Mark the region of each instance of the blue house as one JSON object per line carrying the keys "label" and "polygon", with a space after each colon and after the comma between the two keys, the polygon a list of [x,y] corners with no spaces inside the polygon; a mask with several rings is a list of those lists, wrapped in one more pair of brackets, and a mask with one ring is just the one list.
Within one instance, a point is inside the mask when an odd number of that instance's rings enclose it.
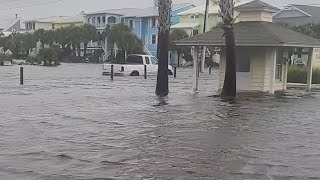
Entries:
{"label": "blue house", "polygon": [[[143,42],[145,46],[145,52],[156,56],[157,54],[158,30],[158,13],[157,8],[153,7],[148,8],[136,10],[135,12],[128,12],[124,17],[123,23],[127,24],[129,26],[133,29],[133,31]],[[172,25],[179,23],[179,18],[178,13],[182,12],[191,8],[196,7],[192,4],[188,3],[186,4],[173,4],[172,7],[172,17],[171,19]]]}
{"label": "blue house", "polygon": [[[132,28],[133,32],[141,39],[144,44],[144,51],[148,54],[156,56],[157,54],[157,48],[158,22],[158,12],[156,7],[149,7],[147,8],[141,8],[143,9],[135,8],[112,9],[90,13],[86,14],[86,23],[90,24],[96,27],[100,31],[104,31],[107,25],[122,23],[127,25]],[[189,3],[183,4],[172,4],[172,16],[171,20],[173,25],[179,23],[179,18],[178,13],[182,12],[191,8],[195,7],[194,5]],[[105,51],[107,49],[103,43],[92,43],[88,45],[89,49],[99,48],[104,50],[106,55],[111,53]]]}

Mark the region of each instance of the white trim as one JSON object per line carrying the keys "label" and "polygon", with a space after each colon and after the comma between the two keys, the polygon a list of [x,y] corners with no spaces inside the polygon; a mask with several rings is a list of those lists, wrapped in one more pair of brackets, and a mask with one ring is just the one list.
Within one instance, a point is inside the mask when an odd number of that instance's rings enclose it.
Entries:
{"label": "white trim", "polygon": [[308,59],[307,70],[308,68],[307,75],[307,91],[310,92],[312,88],[312,83],[313,67],[313,62],[314,64],[313,60],[314,50],[315,49],[311,48],[308,50],[310,51],[308,55],[309,56]]}
{"label": "white trim", "polygon": [[[158,37],[156,33],[155,35],[154,33],[150,35],[150,44],[155,45],[156,45],[158,41]],[[152,42],[152,40],[153,38],[151,37],[155,36],[155,43]]]}
{"label": "white trim", "polygon": [[277,52],[277,48],[274,48],[272,51],[271,63],[270,66],[271,66],[270,73],[271,77],[270,75],[270,87],[269,92],[270,94],[274,94],[275,92],[275,86],[276,78],[275,80],[276,68]]}
{"label": "white trim", "polygon": [[[298,8],[293,5],[289,5],[285,7],[278,12],[273,15],[273,17],[274,17],[284,11],[287,11],[296,10],[310,17],[312,17],[312,15],[310,15],[310,14],[306,12],[301,10],[301,9]],[[294,8],[292,9],[287,9],[289,8]]]}
{"label": "white trim", "polygon": [[176,9],[171,10],[173,11],[177,11],[181,9],[185,8],[189,6],[192,6],[192,8],[196,7],[194,4],[190,3],[186,5],[178,8]]}

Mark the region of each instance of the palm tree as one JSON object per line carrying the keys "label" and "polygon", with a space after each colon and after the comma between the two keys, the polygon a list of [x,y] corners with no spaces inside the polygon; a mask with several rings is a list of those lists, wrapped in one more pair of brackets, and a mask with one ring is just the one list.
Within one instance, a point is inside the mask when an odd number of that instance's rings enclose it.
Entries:
{"label": "palm tree", "polygon": [[232,0],[220,0],[219,4],[220,8],[220,12],[222,19],[223,23],[222,27],[224,31],[225,40],[226,66],[224,85],[222,91],[222,97],[232,98],[236,97],[236,66],[235,45],[235,41],[233,29],[234,17],[234,1]]}
{"label": "palm tree", "polygon": [[143,53],[143,44],[141,40],[132,32],[132,30],[129,26],[122,24],[118,24],[120,25],[113,26],[110,31],[109,36],[110,34],[110,38],[109,38],[112,44],[116,44],[117,46],[125,52],[125,57],[127,54],[136,53]]}
{"label": "palm tree", "polygon": [[85,61],[86,59],[86,55],[88,43],[91,41],[97,41],[98,39],[98,35],[97,30],[94,26],[87,24],[84,25],[80,27],[81,32],[81,36],[79,37],[81,42],[84,44],[84,53],[83,57]]}
{"label": "palm tree", "polygon": [[159,22],[158,43],[158,53],[157,51],[159,61],[158,68],[157,84],[156,89],[156,95],[161,98],[162,98],[166,97],[169,93],[168,76],[168,59],[169,43],[169,39],[171,20],[171,10],[172,0],[157,0],[157,3],[159,15]]}

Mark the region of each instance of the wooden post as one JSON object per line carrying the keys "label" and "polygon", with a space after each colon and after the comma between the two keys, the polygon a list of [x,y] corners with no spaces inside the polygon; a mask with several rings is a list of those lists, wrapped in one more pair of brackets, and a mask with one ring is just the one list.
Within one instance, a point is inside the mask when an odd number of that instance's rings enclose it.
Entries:
{"label": "wooden post", "polygon": [[198,49],[197,47],[193,47],[193,92],[199,91],[198,90],[198,86],[199,72],[199,68],[198,53]]}
{"label": "wooden post", "polygon": [[311,92],[312,87],[312,83],[313,69],[313,48],[310,48],[309,51],[308,57],[307,72],[307,92]]}
{"label": "wooden post", "polygon": [[111,80],[115,79],[114,78],[114,65],[111,65]]}
{"label": "wooden post", "polygon": [[20,85],[23,85],[24,83],[23,69],[23,67],[20,67]]}
{"label": "wooden post", "polygon": [[203,73],[204,73],[205,69],[205,63],[206,53],[206,49],[207,49],[205,45],[202,50],[202,55],[200,63],[200,72]]}
{"label": "wooden post", "polygon": [[144,65],[144,79],[147,79],[147,65]]}
{"label": "wooden post", "polygon": [[210,64],[209,69],[209,73],[211,76],[212,72],[212,66]]}
{"label": "wooden post", "polygon": [[271,65],[270,73],[271,77],[270,75],[270,87],[269,92],[270,94],[274,94],[275,92],[275,81],[276,71],[277,55],[277,48],[274,48],[272,51],[272,57],[270,67]]}
{"label": "wooden post", "polygon": [[178,77],[177,76],[177,67],[175,65],[174,70],[174,78]]}

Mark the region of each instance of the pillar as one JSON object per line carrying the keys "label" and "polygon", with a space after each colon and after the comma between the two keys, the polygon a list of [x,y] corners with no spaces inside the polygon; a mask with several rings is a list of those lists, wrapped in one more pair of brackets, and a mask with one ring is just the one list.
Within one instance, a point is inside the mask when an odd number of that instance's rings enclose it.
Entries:
{"label": "pillar", "polygon": [[313,50],[314,50],[313,48],[309,48],[308,60],[307,69],[307,91],[310,92],[312,88],[312,83],[313,67],[313,53],[314,55]]}
{"label": "pillar", "polygon": [[201,65],[200,70],[201,68],[201,73],[204,73],[205,71],[205,65],[206,51],[207,50],[206,46],[203,46],[202,52]]}
{"label": "pillar", "polygon": [[193,92],[197,92],[198,91],[198,87],[199,73],[199,68],[198,53],[198,47],[194,47],[192,48],[193,54]]}
{"label": "pillar", "polygon": [[276,71],[277,55],[277,48],[274,48],[272,51],[271,61],[270,68],[271,66],[270,71],[270,87],[269,92],[270,94],[274,94],[275,92],[275,81]]}

